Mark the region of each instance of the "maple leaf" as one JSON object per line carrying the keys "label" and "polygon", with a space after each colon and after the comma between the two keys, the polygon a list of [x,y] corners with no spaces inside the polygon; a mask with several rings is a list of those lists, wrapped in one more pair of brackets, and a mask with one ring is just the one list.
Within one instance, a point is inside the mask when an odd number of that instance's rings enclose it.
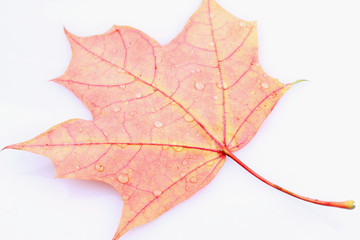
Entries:
{"label": "maple leaf", "polygon": [[306,198],[285,190],[261,177],[236,158],[232,153],[242,148],[251,140],[282,95],[294,84],[284,84],[264,73],[258,62],[256,23],[239,20],[224,10],[213,0],[204,0],[178,36],[164,47],[143,33],[130,27],[114,26],[106,34],[88,37],[79,37],[65,31],[72,48],[73,56],[66,72],[54,81],[66,87],[76,95],[92,113],[93,120],[73,119],[57,125],[40,135],[28,141],[6,147],[24,150],[46,156],[52,160],[56,168],[57,177],[96,180],[111,184],[122,196],[124,203],[121,221],[113,239],[118,238],[131,229],[154,219],[174,206],[190,197],[213,179],[224,163],[227,155],[259,179],[284,192],[304,200],[320,204],[345,208],[353,208],[353,201],[337,202],[327,202]]}

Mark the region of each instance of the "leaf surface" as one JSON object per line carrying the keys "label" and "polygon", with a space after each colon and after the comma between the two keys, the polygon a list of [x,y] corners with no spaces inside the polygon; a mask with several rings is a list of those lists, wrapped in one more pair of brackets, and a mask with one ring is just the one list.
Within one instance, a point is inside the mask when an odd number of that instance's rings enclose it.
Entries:
{"label": "leaf surface", "polygon": [[44,133],[26,142],[9,146],[8,148],[20,149],[46,156],[52,160],[56,168],[57,177],[95,180],[105,182],[114,187],[122,196],[124,203],[121,220],[114,239],[118,238],[131,229],[154,219],[174,206],[190,197],[213,179],[224,163],[226,155],[242,148],[252,139],[281,96],[290,88],[292,84],[283,84],[265,74],[258,61],[258,52],[256,24],[238,19],[224,10],[213,0],[204,0],[199,8],[189,20],[180,34],[168,44],[163,46],[140,31],[130,27],[114,26],[106,34],[87,37],[78,37],[66,31],[66,35],[71,45],[73,56],[66,72],[54,81],[66,87],[76,95],[92,113],[93,120],[73,119],[55,126]]}

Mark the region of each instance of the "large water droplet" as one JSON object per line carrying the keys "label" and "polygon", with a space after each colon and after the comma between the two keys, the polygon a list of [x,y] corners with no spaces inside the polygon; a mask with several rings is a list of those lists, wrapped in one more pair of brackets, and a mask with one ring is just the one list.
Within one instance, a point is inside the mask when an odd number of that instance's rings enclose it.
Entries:
{"label": "large water droplet", "polygon": [[189,114],[185,114],[184,119],[189,122],[190,122],[194,120],[192,116]]}
{"label": "large water droplet", "polygon": [[127,183],[129,181],[129,177],[128,174],[124,173],[120,173],[117,178],[117,180],[121,183]]}
{"label": "large water droplet", "polygon": [[154,124],[154,125],[156,128],[160,128],[163,127],[164,124],[160,121],[156,121]]}
{"label": "large water droplet", "polygon": [[195,84],[195,88],[198,90],[202,90],[206,87],[205,86],[204,84],[200,82],[196,82]]}
{"label": "large water droplet", "polygon": [[104,166],[102,164],[98,163],[95,165],[95,169],[100,172],[103,172],[104,170]]}
{"label": "large water droplet", "polygon": [[262,82],[261,85],[262,88],[267,89],[269,88],[269,84],[266,82]]}
{"label": "large water droplet", "polygon": [[153,193],[154,197],[157,197],[161,195],[162,193],[162,191],[160,190],[154,190]]}

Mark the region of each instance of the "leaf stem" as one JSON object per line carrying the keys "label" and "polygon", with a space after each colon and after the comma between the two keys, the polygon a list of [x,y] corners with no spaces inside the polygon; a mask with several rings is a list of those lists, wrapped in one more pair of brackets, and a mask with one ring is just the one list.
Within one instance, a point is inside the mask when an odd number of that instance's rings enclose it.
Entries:
{"label": "leaf stem", "polygon": [[296,198],[309,202],[325,206],[335,207],[347,209],[354,209],[355,207],[354,202],[353,200],[343,201],[344,202],[324,201],[310,198],[299,195],[283,188],[269,181],[258,174],[251,169],[235,156],[228,148],[224,147],[223,149],[224,153],[234,160],[237,163],[241,166],[247,171],[254,176],[263,182],[272,187],[279,190]]}

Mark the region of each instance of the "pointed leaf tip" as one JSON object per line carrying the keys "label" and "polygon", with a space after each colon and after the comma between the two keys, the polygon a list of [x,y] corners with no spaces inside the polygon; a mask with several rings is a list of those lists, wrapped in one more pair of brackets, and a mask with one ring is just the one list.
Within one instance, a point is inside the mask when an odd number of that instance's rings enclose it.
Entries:
{"label": "pointed leaf tip", "polygon": [[285,85],[289,87],[287,88],[289,88],[297,84],[302,82],[306,82],[310,80],[303,79],[299,79],[301,80],[298,80],[294,82],[287,84]]}
{"label": "pointed leaf tip", "polygon": [[21,150],[23,149],[23,146],[19,144],[12,144],[14,145],[10,145],[5,147],[0,150],[1,151],[8,149],[12,149]]}
{"label": "pointed leaf tip", "polygon": [[309,81],[310,80],[303,79],[301,79],[296,81],[292,84],[297,84],[297,83]]}

